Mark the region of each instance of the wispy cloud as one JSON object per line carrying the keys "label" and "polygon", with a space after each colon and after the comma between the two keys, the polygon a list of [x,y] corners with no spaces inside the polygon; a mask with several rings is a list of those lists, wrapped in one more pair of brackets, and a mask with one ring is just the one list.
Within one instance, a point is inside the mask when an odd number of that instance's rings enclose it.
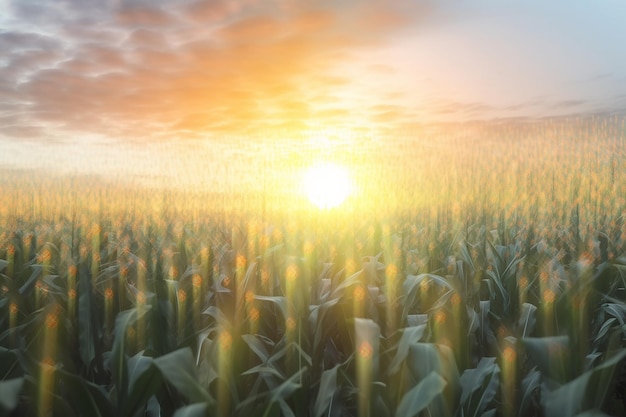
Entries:
{"label": "wispy cloud", "polygon": [[19,0],[10,2],[10,15],[0,33],[0,50],[5,58],[0,73],[3,115],[11,115],[12,123],[1,123],[0,133],[11,137],[20,131],[23,138],[30,131],[36,136],[40,135],[37,125],[51,134],[107,133],[115,137],[177,136],[261,132],[284,127],[305,128],[311,124],[326,122],[348,124],[354,111],[346,96],[338,101],[337,90],[348,90],[355,74],[336,75],[332,70],[339,64],[353,65],[351,51],[382,43],[385,36],[412,23],[405,12],[407,5],[399,2],[393,7],[365,2],[304,4],[290,1],[259,2],[253,1],[232,1],[90,2],[90,8],[80,1],[40,2]]}
{"label": "wispy cloud", "polygon": [[[570,67],[571,75],[558,65],[561,50],[541,48],[540,37],[561,41],[557,46],[568,48],[567,39],[547,33],[533,35],[524,17],[548,31],[545,9],[533,3],[543,15],[542,19],[507,12],[502,6],[491,10],[484,1],[471,2],[462,13],[432,0],[383,2],[361,0],[306,2],[290,0],[207,0],[113,1],[61,0],[53,2],[9,0],[0,21],[0,132],[5,138],[38,139],[96,134],[126,140],[271,134],[276,131],[302,132],[315,126],[330,126],[340,129],[391,129],[424,120],[450,120],[522,115],[526,112],[583,110],[591,101],[582,88],[563,95],[553,84],[561,77],[589,79],[597,76],[596,83],[613,82],[617,76],[598,78],[603,74],[625,68],[607,68],[612,61],[578,64],[588,69]],[[535,90],[549,90],[544,104],[527,104]],[[591,35],[577,39],[579,43],[593,46]],[[586,55],[570,51],[566,56],[572,61]]]}

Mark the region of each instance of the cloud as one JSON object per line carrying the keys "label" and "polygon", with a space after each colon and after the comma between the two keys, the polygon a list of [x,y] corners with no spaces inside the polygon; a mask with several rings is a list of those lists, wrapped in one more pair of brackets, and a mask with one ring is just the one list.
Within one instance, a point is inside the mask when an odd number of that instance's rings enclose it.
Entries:
{"label": "cloud", "polygon": [[170,13],[165,9],[147,5],[143,6],[137,6],[123,7],[117,10],[115,14],[115,21],[126,28],[167,28],[178,23],[176,16]]}
{"label": "cloud", "polygon": [[61,42],[51,36],[28,32],[12,31],[8,31],[0,33],[0,50],[4,53],[18,53],[23,51],[44,50],[53,50],[60,49],[62,46]]}
{"label": "cloud", "polygon": [[242,2],[230,0],[226,1],[222,0],[201,0],[187,3],[179,7],[179,11],[188,19],[202,24],[219,22],[241,11],[241,10],[248,2]]}
{"label": "cloud", "polygon": [[220,41],[229,44],[247,44],[275,42],[282,37],[288,36],[287,29],[287,25],[269,16],[255,16],[234,22],[234,23],[225,27],[217,32],[217,36]]}
{"label": "cloud", "polygon": [[[0,125],[0,136],[15,137],[48,135],[52,137],[102,135],[126,140],[271,134],[274,130],[300,132],[316,126],[366,130],[380,125],[388,129],[430,117],[471,119],[508,112],[516,116],[541,107],[554,110],[581,109],[585,105],[577,94],[547,99],[533,106],[527,97],[514,95],[519,83],[510,83],[526,66],[541,76],[545,63],[555,62],[556,58],[540,60],[540,54],[525,62],[510,42],[491,39],[486,50],[469,42],[497,34],[504,26],[500,23],[483,33],[476,29],[476,22],[489,22],[490,14],[462,24],[454,39],[450,27],[436,25],[447,20],[463,23],[459,15],[431,0],[377,2],[361,0],[301,2],[290,0],[195,0],[109,1],[61,0],[54,2],[15,0],[10,2],[9,16],[0,21],[0,118],[14,121]],[[459,34],[478,34],[465,43],[459,43]],[[588,78],[608,72],[599,68],[584,75]],[[499,65],[505,72],[502,76],[488,72]],[[609,82],[617,77],[604,77],[596,82]],[[541,78],[523,80],[528,86]],[[492,98],[511,98],[494,104]],[[396,47],[395,53],[380,53]]]}
{"label": "cloud", "polygon": [[[290,1],[267,2],[211,0],[207,1],[117,2],[92,2],[93,9],[78,1],[62,1],[53,6],[32,1],[12,1],[11,30],[0,32],[0,50],[8,57],[0,72],[0,89],[14,100],[15,108],[5,102],[2,115],[11,113],[19,127],[34,123],[58,132],[78,135],[92,133],[137,137],[189,135],[193,132],[243,134],[271,129],[300,129],[327,121],[338,125],[347,124],[354,112],[348,99],[333,100],[338,91],[349,90],[353,79],[332,73],[332,69],[343,62],[348,64],[352,50],[380,42],[379,36],[407,23],[407,17],[390,9],[361,2],[337,6],[330,2],[316,6],[306,6]],[[14,136],[17,129],[4,126],[0,130],[6,136]],[[28,133],[28,129],[20,129],[20,138]],[[40,130],[32,128],[33,135],[41,134]]]}
{"label": "cloud", "polygon": [[581,100],[571,99],[569,100],[564,100],[556,102],[552,104],[552,107],[556,109],[567,109],[579,107],[583,106],[589,102],[586,100]]}

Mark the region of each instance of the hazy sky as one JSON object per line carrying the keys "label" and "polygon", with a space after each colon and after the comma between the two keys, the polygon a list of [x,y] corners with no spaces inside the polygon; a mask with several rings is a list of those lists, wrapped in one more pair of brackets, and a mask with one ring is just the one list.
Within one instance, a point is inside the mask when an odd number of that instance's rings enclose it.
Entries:
{"label": "hazy sky", "polygon": [[[231,144],[232,138],[256,138],[275,135],[285,136],[331,130],[358,134],[409,129],[413,126],[432,122],[517,117],[539,117],[591,113],[625,113],[626,101],[626,1],[538,0],[391,1],[201,0],[0,0],[0,163],[18,165],[52,156],[61,166],[90,160],[104,151],[109,161],[119,160],[117,153],[129,153],[127,146],[200,139]],[[123,152],[109,146],[113,142],[124,145]],[[77,159],[76,147],[83,147]]]}

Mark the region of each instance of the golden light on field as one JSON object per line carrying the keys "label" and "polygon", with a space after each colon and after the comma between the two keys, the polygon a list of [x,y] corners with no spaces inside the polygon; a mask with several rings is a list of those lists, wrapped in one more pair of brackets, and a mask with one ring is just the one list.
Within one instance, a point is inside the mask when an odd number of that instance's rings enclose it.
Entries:
{"label": "golden light on field", "polygon": [[352,193],[353,185],[348,169],[342,166],[332,163],[319,163],[308,168],[304,175],[303,182],[303,189],[312,204],[321,209],[330,209],[339,206]]}

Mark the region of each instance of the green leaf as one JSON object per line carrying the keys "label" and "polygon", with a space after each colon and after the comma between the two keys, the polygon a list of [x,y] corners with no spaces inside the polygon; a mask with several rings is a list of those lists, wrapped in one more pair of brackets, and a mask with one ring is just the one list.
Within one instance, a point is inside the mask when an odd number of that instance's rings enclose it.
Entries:
{"label": "green leaf", "polygon": [[287,346],[292,348],[297,351],[299,356],[303,360],[310,366],[312,366],[312,359],[308,353],[303,349],[301,345],[295,342],[292,342]]}
{"label": "green leaf", "polygon": [[[455,365],[454,363],[448,364],[439,349],[446,349],[446,347],[430,343],[415,343],[410,345],[409,352],[407,356],[407,364],[413,375],[417,380],[421,380],[430,373],[434,371],[442,375],[444,375],[449,372],[448,367],[450,365]],[[454,371],[458,373],[455,367]]]}
{"label": "green leaf", "polygon": [[150,397],[156,394],[163,382],[163,378],[161,374],[154,364],[152,358],[142,356],[142,351],[128,360],[129,390],[128,395],[125,402],[122,406],[121,416],[133,416],[140,410],[145,407]]}
{"label": "green leaf", "polygon": [[0,259],[0,272],[4,270],[8,264],[8,261]]}
{"label": "green leaf", "polygon": [[[450,290],[454,289],[445,278],[434,274],[424,273],[425,274],[413,275],[408,275],[403,284],[403,288],[404,294],[407,300],[412,300],[416,299],[416,295],[421,283],[425,280],[431,280],[441,286]],[[405,301],[402,317],[406,317],[413,304],[412,301]]]}
{"label": "green leaf", "polygon": [[406,362],[408,368],[416,380],[420,381],[434,371],[446,380],[447,384],[445,390],[444,395],[433,400],[429,406],[429,411],[431,415],[447,415],[453,412],[453,408],[458,404],[460,388],[458,369],[457,369],[453,351],[447,346],[428,343],[415,343],[410,346]]}
{"label": "green leaf", "polygon": [[472,308],[468,305],[466,305],[466,310],[468,318],[469,323],[467,327],[467,334],[468,336],[475,332],[479,327],[479,316],[477,312]]}
{"label": "green leaf", "polygon": [[541,385],[541,374],[536,368],[532,368],[526,376],[522,381],[522,398],[520,404],[520,415],[530,415],[534,413],[531,410],[533,398],[535,392],[540,389]]}
{"label": "green leaf", "polygon": [[113,405],[106,391],[102,386],[96,385],[77,375],[72,374],[57,368],[56,372],[60,375],[62,380],[67,387],[70,394],[73,400],[72,405],[76,407],[79,415],[99,417],[107,417],[115,414]]}
{"label": "green leaf", "polygon": [[594,344],[597,344],[603,339],[601,338],[605,337],[613,325],[613,323],[617,321],[616,317],[612,317],[605,321],[599,330],[594,340]]}
{"label": "green leaf", "polygon": [[505,308],[508,306],[509,302],[509,298],[507,290],[505,289],[501,279],[499,275],[495,271],[487,270],[486,273],[492,280],[496,285],[497,289],[498,287],[499,294],[504,304]]}
{"label": "green leaf", "polygon": [[168,381],[183,395],[189,400],[193,402],[205,402],[213,405],[214,400],[207,391],[204,390],[198,381],[197,372],[194,361],[193,355],[190,348],[182,348],[155,359],[154,363],[162,373],[164,378]]}
{"label": "green leaf", "polygon": [[332,298],[311,311],[309,319],[314,322],[315,329],[315,333],[313,346],[316,353],[323,349],[324,343],[327,339],[327,334],[333,326],[327,321],[334,320],[333,316],[329,313],[333,307],[340,301],[340,298]]}
{"label": "green leaf", "polygon": [[602,309],[611,315],[615,317],[619,321],[621,325],[625,324],[624,318],[626,315],[626,306],[622,303],[606,303],[602,305]]}
{"label": "green leaf", "polygon": [[434,398],[441,395],[446,384],[445,379],[440,376],[437,372],[434,371],[430,373],[415,386],[404,395],[397,409],[396,414],[397,417],[412,417],[417,415],[429,405]]}
{"label": "green leaf", "polygon": [[277,402],[280,399],[284,400],[289,398],[293,393],[301,387],[301,384],[294,381],[300,380],[303,374],[308,370],[304,367],[294,374],[288,379],[284,381],[281,385],[274,389],[273,389],[271,393],[270,404]]}
{"label": "green leaf", "polygon": [[552,336],[554,337],[532,338],[523,338],[522,341],[531,358],[538,367],[542,375],[542,378],[548,378],[558,383],[562,384],[570,379],[571,370],[569,364],[569,337],[565,336]]}
{"label": "green leaf", "polygon": [[19,396],[23,386],[24,382],[24,377],[19,377],[0,381],[0,408],[5,412],[9,413],[14,410],[17,406],[19,401]]}
{"label": "green leaf", "polygon": [[608,359],[598,366],[586,372],[577,378],[565,384],[551,392],[545,393],[545,405],[546,415],[557,415],[565,417],[573,416],[584,411],[595,409],[600,409],[603,405],[611,390],[613,385],[613,379],[616,367],[626,355],[626,349],[622,349],[619,353]]}
{"label": "green leaf", "polygon": [[204,310],[202,314],[210,315],[210,316],[214,318],[217,323],[221,326],[224,326],[229,327],[230,323],[228,319],[220,309],[216,306],[211,306]]}
{"label": "green leaf", "polygon": [[118,404],[120,408],[124,403],[129,392],[129,372],[127,363],[126,346],[126,334],[128,327],[134,324],[140,316],[144,315],[147,308],[140,309],[134,308],[120,313],[117,315],[115,323],[115,337],[110,359],[110,369],[118,394]]}
{"label": "green leaf", "polygon": [[242,297],[249,288],[250,290],[250,283],[254,281],[254,279],[256,276],[257,262],[252,262],[248,267],[244,276],[243,282],[241,288],[242,286],[242,290],[240,293]]}
{"label": "green leaf", "polygon": [[55,393],[51,392],[52,406],[51,415],[56,416],[73,417],[77,416],[66,396],[61,396]]}
{"label": "green leaf", "polygon": [[285,297],[279,296],[265,296],[257,295],[256,294],[255,299],[265,301],[269,301],[275,303],[279,308],[282,314],[284,319],[287,319],[289,315],[288,313],[287,306],[287,300]]}
{"label": "green leaf", "polygon": [[91,277],[87,267],[83,265],[79,268],[78,301],[78,328],[79,352],[82,360],[85,365],[90,365],[95,356],[95,333],[94,318],[96,302],[93,296]]}
{"label": "green leaf", "polygon": [[[500,252],[494,245],[491,240],[487,240],[486,243],[488,244],[492,254],[495,255],[496,265],[496,271],[498,266],[504,264],[504,260]],[[495,231],[491,231],[492,234]]]}
{"label": "green leaf", "polygon": [[426,328],[425,324],[406,328],[402,330],[402,335],[397,348],[395,355],[389,366],[388,375],[392,375],[399,371],[402,362],[406,359],[411,344],[419,342],[423,335]]}
{"label": "green leaf", "polygon": [[460,256],[464,262],[466,262],[470,267],[473,272],[476,269],[472,257],[468,248],[469,244],[465,241],[461,241],[460,243],[459,241],[460,252]]}
{"label": "green leaf", "polygon": [[406,315],[407,327],[414,327],[422,325],[427,325],[428,323],[428,314],[410,314]]}
{"label": "green leaf", "polygon": [[318,390],[318,394],[313,407],[313,417],[319,417],[323,415],[329,407],[337,389],[337,372],[339,365],[336,366],[323,372],[320,379],[320,386]]}
{"label": "green leaf", "polygon": [[35,285],[37,280],[38,280],[43,271],[42,265],[30,265],[33,270],[30,276],[24,284],[20,287],[18,291],[20,295],[25,295],[30,292]]}
{"label": "green leaf", "polygon": [[265,375],[273,375],[281,379],[284,379],[284,375],[278,370],[275,367],[263,364],[260,364],[249,369],[241,373],[241,375],[249,375],[257,373]]}
{"label": "green leaf", "polygon": [[[368,346],[372,350],[370,354],[371,359],[370,363],[372,372],[371,376],[375,381],[377,378],[378,369],[379,363],[379,350],[380,328],[376,322],[370,319],[359,318],[355,318],[355,348],[358,352],[362,346]],[[361,356],[357,356],[358,359]]]}
{"label": "green leaf", "polygon": [[449,289],[454,290],[450,283],[443,277],[435,274],[425,273],[415,276],[411,275],[407,276],[407,280],[402,284],[405,288],[406,293],[408,293],[421,283],[425,279],[429,279],[433,281],[437,284],[441,286]]}
{"label": "green leaf", "polygon": [[466,403],[469,398],[473,395],[473,393],[481,388],[486,378],[492,374],[497,366],[494,357],[482,357],[476,368],[472,369],[468,369],[464,371],[460,378],[460,382],[462,389],[461,400],[461,404]]}
{"label": "green leaf", "polygon": [[198,333],[197,334],[197,348],[196,365],[199,365],[204,352],[204,344],[205,342],[209,342],[210,344],[210,340],[206,337],[215,329],[210,328]]}
{"label": "green leaf", "polygon": [[[265,416],[269,416],[274,405],[278,403],[282,410],[285,406],[280,404],[281,400],[283,402],[287,399],[297,390],[301,388],[301,384],[295,381],[302,379],[302,374],[308,369],[305,366],[282,383],[276,388],[272,389],[271,394],[270,400],[263,415]],[[283,414],[285,411],[283,409]]]}
{"label": "green leaf", "polygon": [[521,333],[520,337],[525,337],[529,336],[532,332],[534,328],[536,321],[536,315],[537,307],[530,303],[523,303],[520,309],[520,317],[518,323],[519,328],[521,329]]}
{"label": "green leaf", "polygon": [[362,270],[359,270],[351,275],[350,277],[346,277],[332,292],[330,296],[330,299],[339,298],[343,295],[343,291],[347,288],[353,285],[359,284],[361,282],[361,278]]}
{"label": "green leaf", "polygon": [[256,355],[260,358],[263,363],[267,362],[269,354],[261,338],[255,335],[249,334],[245,334],[241,336],[244,341]]}
{"label": "green leaf", "polygon": [[461,401],[461,405],[464,410],[464,415],[475,417],[479,416],[484,412],[496,395],[499,387],[499,378],[500,370],[494,358],[483,357],[475,369],[469,369],[464,372],[460,378],[460,383],[462,388]]}
{"label": "green leaf", "polygon": [[430,308],[431,311],[435,311],[439,309],[443,308],[447,305],[449,305],[449,300],[454,293],[456,293],[452,290],[449,290],[440,297],[434,302]]}
{"label": "green leaf", "polygon": [[599,410],[589,410],[582,413],[576,415],[575,417],[611,417],[611,416]]}
{"label": "green leaf", "polygon": [[151,396],[153,397],[150,397],[146,405],[145,417],[154,417],[161,416],[161,406],[156,396]]}
{"label": "green leaf", "polygon": [[173,415],[173,417],[205,417],[207,410],[207,403],[197,403],[195,404],[191,404],[178,409],[176,411]]}
{"label": "green leaf", "polygon": [[295,413],[293,411],[286,402],[285,400],[281,399],[278,402],[280,408],[282,412],[282,416],[287,417],[296,417]]}
{"label": "green leaf", "polygon": [[480,325],[479,325],[481,333],[481,340],[485,340],[488,338],[490,330],[489,323],[489,314],[491,306],[491,300],[482,300],[479,302],[480,312]]}
{"label": "green leaf", "polygon": [[[20,351],[13,351],[0,346],[0,374],[1,378],[8,379],[17,378],[23,376],[23,372],[22,368],[18,364],[19,360],[18,358]],[[21,351],[22,354],[25,352]]]}

